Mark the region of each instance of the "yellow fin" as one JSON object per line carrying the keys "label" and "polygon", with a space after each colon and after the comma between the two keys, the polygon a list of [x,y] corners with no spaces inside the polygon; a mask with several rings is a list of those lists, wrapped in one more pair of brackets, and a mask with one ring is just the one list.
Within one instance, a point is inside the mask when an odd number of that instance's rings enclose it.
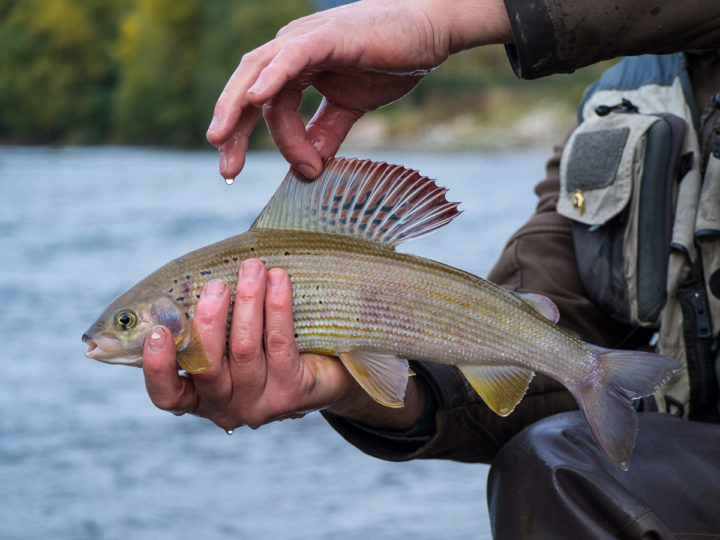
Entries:
{"label": "yellow fin", "polygon": [[525,369],[512,366],[458,366],[462,373],[485,402],[494,412],[501,416],[508,416],[525,395],[529,384],[534,376],[534,372]]}
{"label": "yellow fin", "polygon": [[387,407],[398,408],[403,406],[408,377],[408,362],[393,355],[377,353],[369,351],[356,350],[339,354],[341,360],[350,373],[362,388],[377,402]]}
{"label": "yellow fin", "polygon": [[192,322],[190,341],[184,350],[177,353],[177,360],[181,367],[189,373],[202,373],[210,368],[211,363],[201,337],[194,320]]}

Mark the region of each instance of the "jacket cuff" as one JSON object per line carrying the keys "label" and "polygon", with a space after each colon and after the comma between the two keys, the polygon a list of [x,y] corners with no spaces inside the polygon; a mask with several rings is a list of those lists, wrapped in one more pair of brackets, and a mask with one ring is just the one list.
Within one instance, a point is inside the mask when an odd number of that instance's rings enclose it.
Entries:
{"label": "jacket cuff", "polygon": [[627,55],[661,54],[700,49],[716,49],[720,38],[720,3],[716,0],[697,0],[691,10],[685,3],[674,0],[618,0],[611,4],[587,0],[504,0],[514,37],[514,44],[506,46],[508,57],[515,72],[520,78],[531,79],[558,73],[567,73],[600,61]]}
{"label": "jacket cuff", "polygon": [[[546,5],[543,1],[528,2],[524,0],[504,0],[514,38],[514,43],[505,45],[507,56],[516,75],[524,79],[533,79],[562,71],[558,54],[554,27]],[[567,69],[567,73],[573,70]]]}

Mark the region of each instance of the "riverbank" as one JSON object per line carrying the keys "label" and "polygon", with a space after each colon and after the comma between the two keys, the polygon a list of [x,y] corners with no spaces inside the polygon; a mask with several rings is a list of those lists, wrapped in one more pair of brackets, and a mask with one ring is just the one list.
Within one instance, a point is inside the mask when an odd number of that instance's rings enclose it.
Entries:
{"label": "riverbank", "polygon": [[343,151],[371,151],[375,150],[451,152],[460,151],[485,151],[490,152],[542,146],[559,142],[573,120],[575,111],[567,106],[554,104],[530,108],[523,116],[504,123],[496,121],[489,122],[477,114],[458,114],[445,120],[425,122],[418,118],[406,118],[404,122],[396,122],[393,117],[378,114],[366,116],[357,122],[343,144]]}

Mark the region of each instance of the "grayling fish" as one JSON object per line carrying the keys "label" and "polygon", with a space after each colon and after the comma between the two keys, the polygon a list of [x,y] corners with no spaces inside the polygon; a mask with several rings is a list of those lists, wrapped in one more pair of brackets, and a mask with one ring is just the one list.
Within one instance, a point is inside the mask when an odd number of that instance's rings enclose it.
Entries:
{"label": "grayling fish", "polygon": [[396,252],[395,245],[441,227],[458,215],[457,204],[446,201],[445,190],[415,171],[383,163],[339,158],[328,161],[321,176],[311,183],[290,172],[248,232],[199,249],[166,264],[113,301],[83,336],[88,357],[107,362],[141,366],[143,341],[152,325],[162,324],[169,328],[174,336],[180,367],[193,374],[207,369],[210,363],[192,319],[199,294],[209,279],[225,279],[234,290],[239,266],[244,259],[260,258],[268,268],[281,267],[289,273],[293,288],[294,321],[298,350],[338,356],[355,379],[378,402],[391,407],[402,407],[408,375],[407,359],[456,365],[490,408],[501,416],[511,414],[537,371],[561,381],[577,400],[600,447],[615,464],[626,470],[637,430],[637,417],[630,401],[656,392],[680,366],[675,360],[646,352],[607,350],[581,341],[557,327],[558,308],[543,295],[513,293],[471,274],[428,259]]}

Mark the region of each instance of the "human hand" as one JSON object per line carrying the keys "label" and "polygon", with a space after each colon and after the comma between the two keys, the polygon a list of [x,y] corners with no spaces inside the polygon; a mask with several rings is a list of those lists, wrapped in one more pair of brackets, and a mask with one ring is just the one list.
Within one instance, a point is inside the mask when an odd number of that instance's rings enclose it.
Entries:
{"label": "human hand", "polygon": [[[314,178],[322,171],[322,159],[334,155],[355,121],[367,112],[399,99],[415,87],[424,75],[439,65],[452,53],[477,45],[512,41],[512,36],[503,0],[460,0],[450,3],[443,0],[365,0],[311,15],[292,22],[279,31],[275,39],[244,55],[218,100],[206,138],[220,149],[220,172],[226,178],[234,178],[243,169],[249,134],[253,130],[261,105],[271,135],[280,152],[304,176]],[[303,91],[312,85],[323,97],[320,107],[306,128],[298,113]]]}
{"label": "human hand", "polygon": [[310,411],[325,408],[340,414],[381,427],[408,428],[417,420],[424,403],[424,394],[417,390],[414,383],[408,393],[410,408],[388,409],[377,404],[358,386],[338,359],[314,354],[300,354],[294,340],[291,287],[288,275],[280,268],[267,272],[259,260],[247,260],[240,267],[228,348],[226,352],[226,324],[230,302],[230,287],[223,281],[213,281],[206,286],[196,307],[195,320],[211,362],[210,370],[190,377],[178,375],[174,345],[169,331],[161,327],[154,328],[146,340],[143,358],[143,368],[148,393],[155,406],[179,415],[189,413],[207,418],[227,431],[245,425],[255,428],[271,421],[300,416]]}

